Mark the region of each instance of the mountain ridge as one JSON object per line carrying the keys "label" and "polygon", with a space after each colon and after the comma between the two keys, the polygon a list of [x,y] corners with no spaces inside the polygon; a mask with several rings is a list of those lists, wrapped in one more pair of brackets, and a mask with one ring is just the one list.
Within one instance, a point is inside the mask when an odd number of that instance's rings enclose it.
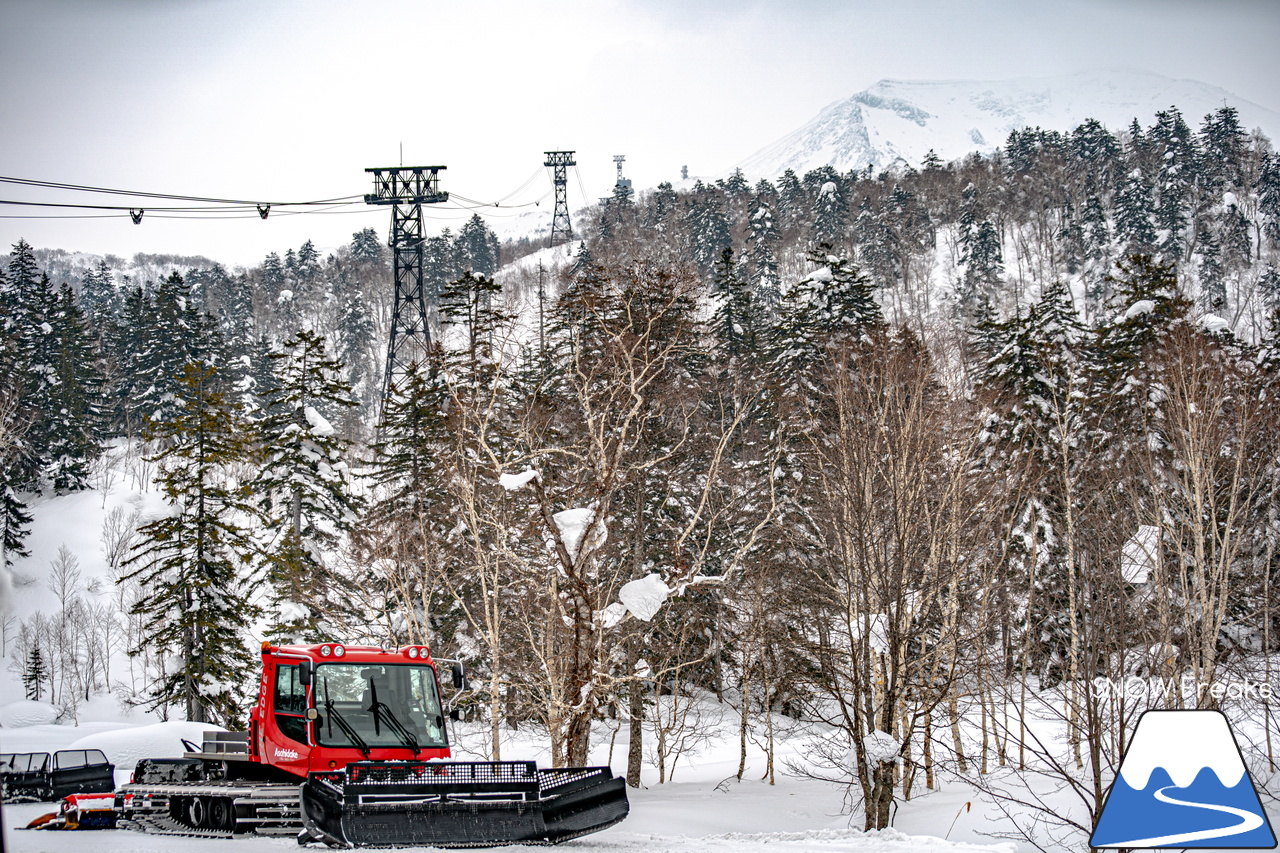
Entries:
{"label": "mountain ridge", "polygon": [[989,153],[1004,143],[1010,131],[1030,127],[1067,132],[1092,117],[1115,132],[1125,128],[1135,119],[1149,127],[1158,111],[1177,107],[1194,130],[1205,115],[1227,104],[1236,107],[1246,131],[1259,127],[1270,136],[1280,132],[1280,114],[1211,84],[1187,78],[1173,78],[1132,68],[1115,68],[1048,77],[1030,77],[1001,80],[907,80],[886,78],[862,91],[827,105],[812,120],[737,163],[749,179],[776,178],[788,168],[800,174],[828,164],[840,171],[907,165],[917,167],[930,149],[945,161],[959,159],[972,152]]}

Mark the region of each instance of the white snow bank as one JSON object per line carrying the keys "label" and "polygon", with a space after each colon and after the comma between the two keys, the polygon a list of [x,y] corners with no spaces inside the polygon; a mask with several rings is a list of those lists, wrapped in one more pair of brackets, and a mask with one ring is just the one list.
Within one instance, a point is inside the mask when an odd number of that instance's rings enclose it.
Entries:
{"label": "white snow bank", "polygon": [[672,591],[658,574],[650,574],[644,578],[627,583],[619,590],[619,601],[634,615],[642,621],[648,622],[656,615]]}
{"label": "white snow bank", "polygon": [[527,469],[519,474],[512,474],[504,473],[499,476],[499,485],[507,491],[515,491],[526,485],[531,481],[539,476],[538,472],[532,469]]}
{"label": "white snow bank", "polygon": [[90,734],[71,743],[67,749],[100,749],[116,767],[117,780],[128,777],[140,758],[181,758],[187,748],[182,742],[184,738],[199,747],[202,743],[205,731],[226,731],[222,727],[212,724],[181,721],[170,721],[150,725],[129,727]]}
{"label": "white snow bank", "polygon": [[0,706],[0,726],[7,728],[21,728],[40,725],[48,725],[54,723],[58,717],[59,711],[55,706],[48,703],[23,699]]}

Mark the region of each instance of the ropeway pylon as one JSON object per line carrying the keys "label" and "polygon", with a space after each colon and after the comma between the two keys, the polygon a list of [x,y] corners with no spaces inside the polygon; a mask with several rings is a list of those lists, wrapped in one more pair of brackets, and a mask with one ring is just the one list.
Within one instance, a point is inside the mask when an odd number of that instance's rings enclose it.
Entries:
{"label": "ropeway pylon", "polygon": [[567,167],[576,166],[572,151],[547,151],[545,166],[553,169],[553,182],[555,190],[555,206],[549,244],[553,247],[558,244],[557,238],[559,234],[563,238],[560,242],[568,241],[573,237],[567,199]]}
{"label": "ropeway pylon", "polygon": [[365,196],[365,203],[373,205],[393,205],[389,245],[393,251],[395,292],[382,394],[382,404],[385,410],[387,397],[396,382],[416,363],[421,364],[430,348],[431,335],[424,291],[424,237],[421,205],[448,201],[448,193],[438,190],[438,174],[445,166],[413,167],[366,168],[374,177],[374,192]]}

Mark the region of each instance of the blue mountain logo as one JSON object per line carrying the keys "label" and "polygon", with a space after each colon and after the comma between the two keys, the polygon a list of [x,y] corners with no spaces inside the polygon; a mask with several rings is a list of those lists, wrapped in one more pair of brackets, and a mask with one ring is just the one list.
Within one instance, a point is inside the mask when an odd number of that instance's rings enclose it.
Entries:
{"label": "blue mountain logo", "polygon": [[1225,716],[1219,711],[1178,711],[1148,711],[1142,715],[1089,843],[1094,848],[1272,849],[1278,845]]}

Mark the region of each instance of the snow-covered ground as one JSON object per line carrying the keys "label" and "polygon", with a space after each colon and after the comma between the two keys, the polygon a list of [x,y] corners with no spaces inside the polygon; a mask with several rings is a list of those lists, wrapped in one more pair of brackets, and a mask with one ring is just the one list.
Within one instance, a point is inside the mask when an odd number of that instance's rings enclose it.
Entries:
{"label": "snow-covered ground", "polygon": [[[638,851],[686,853],[818,851],[824,853],[922,853],[930,851],[986,851],[990,853],[1013,853],[1014,845],[981,837],[982,815],[977,812],[961,815],[950,832],[951,842],[928,835],[932,825],[943,835],[967,796],[960,790],[931,795],[939,807],[913,810],[911,836],[899,829],[867,834],[857,829],[860,819],[848,815],[841,787],[780,772],[774,787],[763,781],[763,756],[755,753],[741,784],[732,779],[737,769],[736,740],[727,735],[689,763],[681,759],[673,781],[658,785],[656,769],[646,769],[643,789],[628,792],[632,811],[626,820],[609,830],[561,845],[561,849],[583,853]],[[165,853],[169,851],[248,853],[298,848],[292,839],[246,838],[233,841],[150,836],[126,830],[69,833],[19,830],[33,818],[52,810],[48,804],[4,805],[5,850],[15,853]],[[71,746],[103,749],[117,766],[117,779],[122,782],[140,755],[178,755],[182,750],[180,738],[199,740],[197,725],[186,723],[129,725],[98,722],[72,726],[46,725],[0,730],[0,751],[51,750]],[[507,758],[532,758],[546,764],[546,752],[533,733],[512,733]],[[478,725],[455,732],[464,759],[486,736]],[[609,760],[610,729],[601,727],[592,759],[602,764]],[[801,758],[805,737],[784,744],[779,762]],[[613,764],[618,770],[624,762],[626,743],[621,737],[613,744]],[[504,848],[512,851],[542,849],[521,847]]]}

